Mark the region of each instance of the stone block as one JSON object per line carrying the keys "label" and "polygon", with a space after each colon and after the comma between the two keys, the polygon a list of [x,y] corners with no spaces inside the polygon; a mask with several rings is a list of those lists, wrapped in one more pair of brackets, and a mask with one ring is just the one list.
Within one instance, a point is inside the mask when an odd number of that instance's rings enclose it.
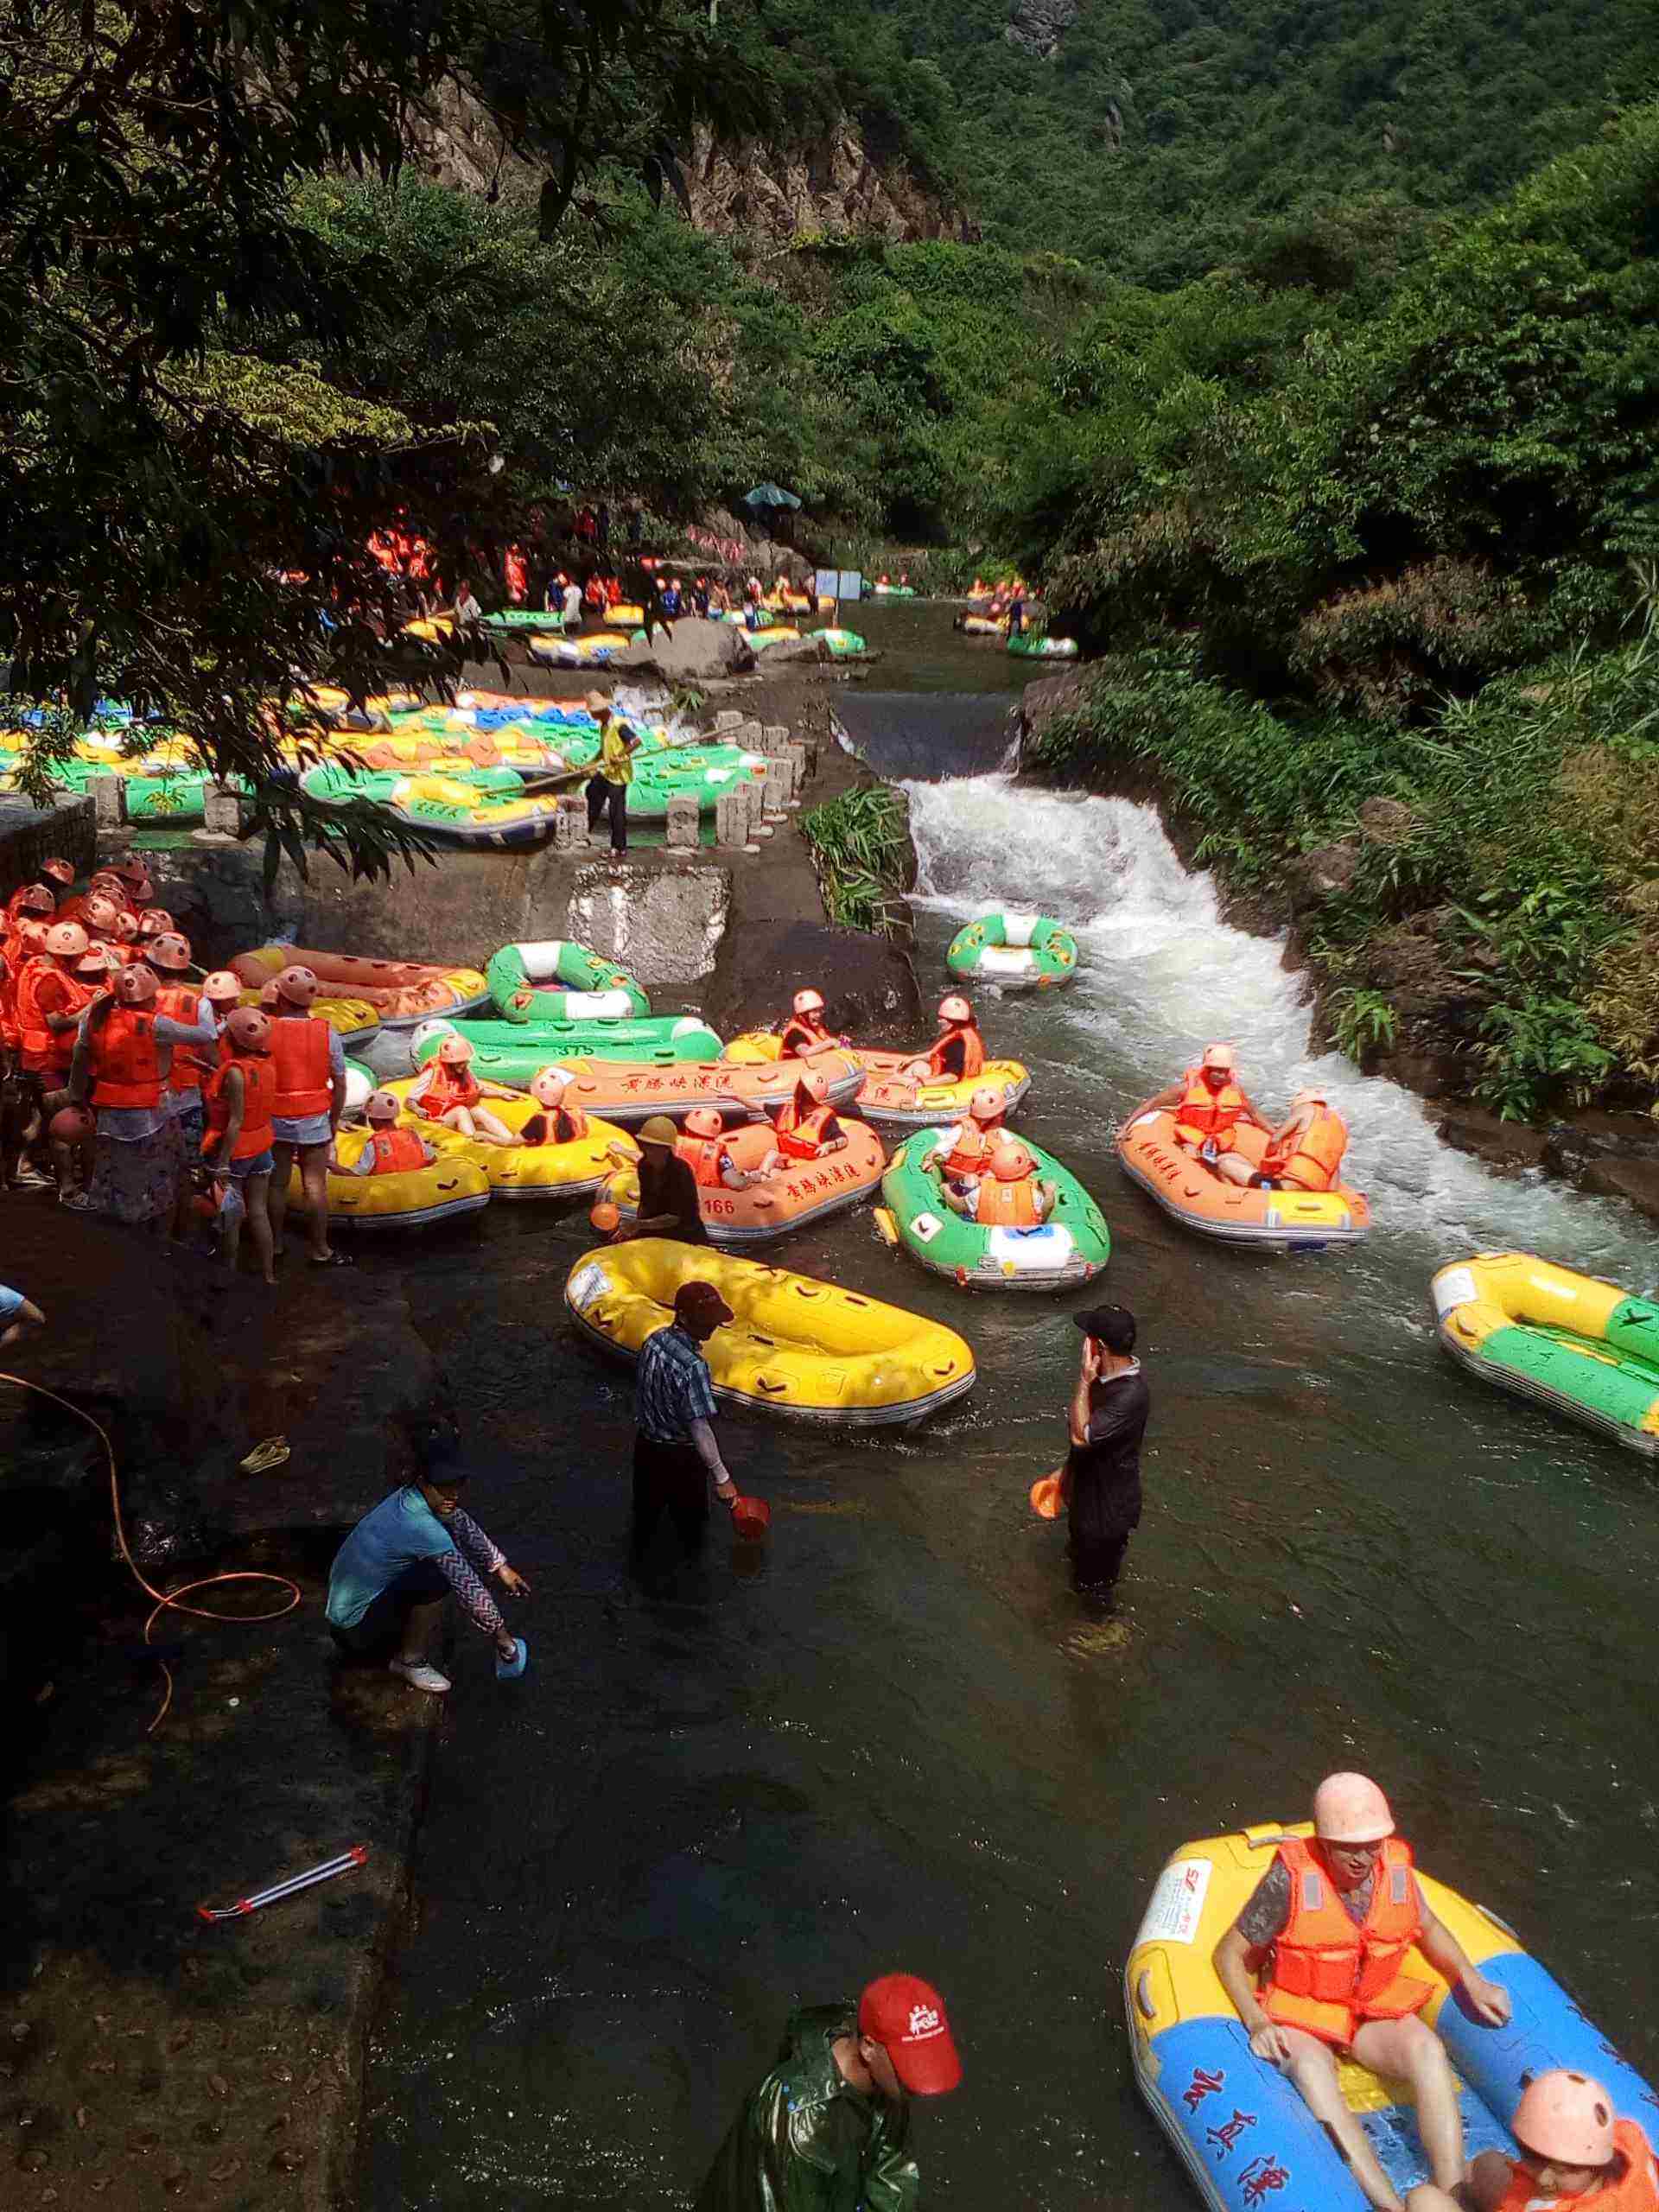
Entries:
{"label": "stone block", "polygon": [[760,749],[772,756],[781,755],[790,743],[791,734],[788,727],[780,725],[763,726]]}
{"label": "stone block", "polygon": [[732,849],[741,849],[747,842],[749,813],[745,785],[740,785],[720,794],[715,805],[716,844]]}
{"label": "stone block", "polygon": [[700,842],[699,828],[700,806],[696,798],[690,794],[669,798],[666,807],[665,843],[671,849],[696,849]]}
{"label": "stone block", "polygon": [[242,801],[235,788],[211,779],[204,785],[203,804],[203,830],[212,836],[237,837],[242,826]]}
{"label": "stone block", "polygon": [[758,753],[763,749],[760,742],[762,726],[756,719],[743,719],[728,729],[726,741]]}
{"label": "stone block", "polygon": [[773,820],[780,818],[787,813],[792,783],[785,763],[779,763],[769,770],[761,785],[762,810],[764,817]]}
{"label": "stone block", "polygon": [[92,799],[95,822],[100,835],[116,832],[125,827],[127,821],[125,779],[118,774],[105,774],[88,779],[86,789]]}
{"label": "stone block", "polygon": [[560,794],[554,817],[552,842],[556,849],[569,850],[587,848],[588,837],[586,798],[580,793]]}
{"label": "stone block", "polygon": [[782,757],[789,763],[792,772],[794,801],[798,804],[804,793],[809,770],[808,748],[801,743],[791,742]]}
{"label": "stone block", "polygon": [[716,732],[728,733],[741,727],[746,719],[741,709],[725,709],[717,711],[714,719],[714,727]]}

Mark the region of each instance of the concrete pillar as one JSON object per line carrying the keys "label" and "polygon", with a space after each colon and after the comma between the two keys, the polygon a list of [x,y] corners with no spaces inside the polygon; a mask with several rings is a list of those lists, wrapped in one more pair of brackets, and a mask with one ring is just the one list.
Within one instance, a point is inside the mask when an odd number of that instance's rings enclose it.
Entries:
{"label": "concrete pillar", "polygon": [[588,841],[586,798],[581,792],[559,794],[553,820],[552,844],[556,849],[568,850],[586,847]]}
{"label": "concrete pillar", "polygon": [[241,829],[242,804],[239,793],[233,787],[217,781],[210,780],[204,785],[204,830],[211,836],[238,837]]}
{"label": "concrete pillar", "polygon": [[700,806],[696,797],[688,794],[671,797],[666,804],[666,845],[673,849],[696,849],[700,843]]}
{"label": "concrete pillar", "polygon": [[125,827],[127,821],[125,779],[121,775],[111,773],[89,778],[86,788],[93,801],[95,826],[100,835],[117,831]]}
{"label": "concrete pillar", "polygon": [[729,849],[741,849],[747,842],[748,808],[743,785],[739,785],[719,794],[715,805],[716,844]]}
{"label": "concrete pillar", "polygon": [[771,755],[780,755],[791,741],[791,732],[785,725],[763,726],[759,749]]}
{"label": "concrete pillar", "polygon": [[717,711],[714,719],[714,729],[719,733],[728,733],[741,726],[745,719],[741,710],[734,709],[724,709]]}
{"label": "concrete pillar", "polygon": [[768,820],[782,820],[787,812],[792,789],[792,779],[785,763],[779,762],[770,765],[761,787],[763,814]]}
{"label": "concrete pillar", "polygon": [[798,742],[793,742],[787,748],[784,757],[790,762],[793,773],[793,803],[798,805],[804,794],[808,772],[808,759],[807,747]]}

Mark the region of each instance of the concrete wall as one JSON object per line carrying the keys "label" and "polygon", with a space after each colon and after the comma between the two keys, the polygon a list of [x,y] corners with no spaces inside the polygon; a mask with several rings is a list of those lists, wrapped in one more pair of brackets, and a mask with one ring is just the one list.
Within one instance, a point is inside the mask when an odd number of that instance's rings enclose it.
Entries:
{"label": "concrete wall", "polygon": [[91,799],[67,798],[47,809],[38,809],[19,796],[0,795],[0,899],[35,875],[41,861],[54,855],[70,861],[82,874],[89,872],[95,861],[97,846],[93,806]]}

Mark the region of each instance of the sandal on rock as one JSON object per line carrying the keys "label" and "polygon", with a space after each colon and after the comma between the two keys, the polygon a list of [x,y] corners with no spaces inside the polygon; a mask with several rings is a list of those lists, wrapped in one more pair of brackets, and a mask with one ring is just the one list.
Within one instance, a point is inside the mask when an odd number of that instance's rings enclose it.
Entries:
{"label": "sandal on rock", "polygon": [[350,1267],[354,1264],[350,1255],[343,1252],[335,1250],[325,1255],[308,1255],[308,1262],[312,1267],[334,1268]]}

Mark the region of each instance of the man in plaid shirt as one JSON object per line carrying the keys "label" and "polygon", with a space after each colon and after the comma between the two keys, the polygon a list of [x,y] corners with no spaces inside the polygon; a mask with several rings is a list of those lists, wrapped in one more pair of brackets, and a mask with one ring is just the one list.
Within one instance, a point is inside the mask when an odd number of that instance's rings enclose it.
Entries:
{"label": "man in plaid shirt", "polygon": [[683,1281],[674,1296],[674,1321],[648,1337],[640,1355],[636,1387],[636,1433],[633,1459],[633,1548],[636,1559],[643,1553],[665,1510],[688,1552],[700,1546],[707,1529],[709,1484],[728,1509],[738,1503],[739,1494],[723,1463],[712,1426],[714,1402],[711,1376],[700,1346],[734,1316],[713,1284],[702,1279]]}

